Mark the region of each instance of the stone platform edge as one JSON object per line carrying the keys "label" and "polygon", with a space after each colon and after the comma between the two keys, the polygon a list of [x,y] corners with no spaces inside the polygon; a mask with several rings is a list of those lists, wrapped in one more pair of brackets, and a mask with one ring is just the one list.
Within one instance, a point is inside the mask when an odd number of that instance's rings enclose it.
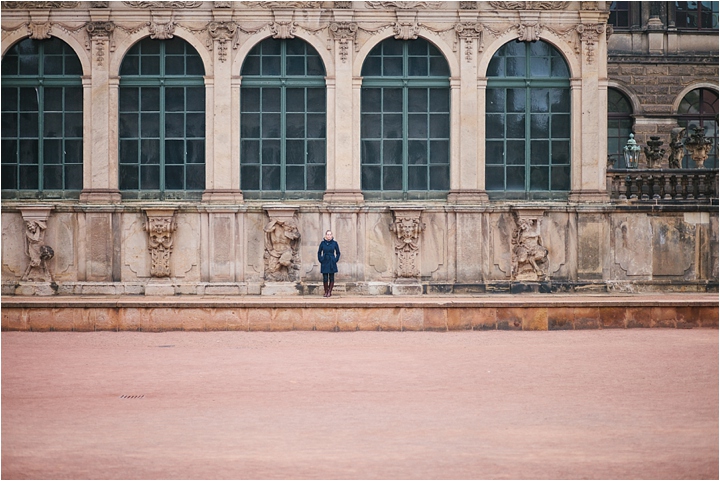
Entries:
{"label": "stone platform edge", "polygon": [[518,330],[559,330],[651,327],[670,328],[718,328],[718,294],[673,294],[662,295],[494,295],[487,296],[357,297],[345,296],[328,299],[317,297],[244,296],[240,297],[181,296],[163,297],[133,296],[2,297],[2,331],[147,331],[152,332],[178,330],[197,331],[233,330],[248,331],[287,331],[294,330],[349,331],[366,330],[391,331]]}

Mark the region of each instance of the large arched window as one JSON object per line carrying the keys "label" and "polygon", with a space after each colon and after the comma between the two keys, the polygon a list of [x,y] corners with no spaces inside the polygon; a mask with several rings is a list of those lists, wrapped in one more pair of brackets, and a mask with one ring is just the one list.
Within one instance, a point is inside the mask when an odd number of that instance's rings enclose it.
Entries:
{"label": "large arched window", "polygon": [[320,57],[314,48],[301,39],[278,40],[270,38],[258,44],[251,50],[242,66],[241,109],[241,168],[240,177],[241,189],[252,197],[285,198],[319,196],[324,192],[326,184],[326,105],[325,70]]}
{"label": "large arched window", "polygon": [[205,187],[205,107],[204,68],[201,59],[193,47],[179,37],[168,40],[144,39],[133,46],[123,60],[120,71],[119,110],[119,185],[124,197],[157,198],[188,197],[188,191],[202,191]]}
{"label": "large arched window", "polygon": [[620,91],[610,88],[608,91],[608,117],[607,121],[608,155],[612,163],[615,168],[625,168],[624,149],[632,129],[633,122],[632,113],[632,107],[630,102]]}
{"label": "large arched window", "polygon": [[554,197],[556,192],[567,192],[570,188],[570,157],[571,109],[568,66],[559,52],[549,44],[542,41],[527,43],[511,41],[499,49],[492,58],[488,68],[488,85],[486,95],[486,190],[506,197],[529,198]]}
{"label": "large arched window", "polygon": [[[713,146],[704,165],[707,168],[718,168],[718,93],[709,89],[701,88],[690,91],[682,100],[678,110],[678,124],[682,127],[686,127],[686,136],[692,135],[694,127],[699,126],[704,128],[706,136],[713,140]],[[690,155],[686,154],[683,160],[683,168],[692,168],[696,165],[692,160]]]}
{"label": "large arched window", "polygon": [[363,79],[361,95],[361,142],[362,188],[366,194],[390,198],[416,198],[443,195],[449,190],[450,138],[450,104],[449,71],[447,61],[435,47],[423,39],[404,41],[391,38],[380,43],[369,54],[362,68]]}
{"label": "large arched window", "polygon": [[78,195],[83,185],[83,93],[81,80],[82,70],[80,62],[72,49],[57,37],[46,40],[24,39],[11,48],[2,60],[2,183],[3,197],[58,197]]}

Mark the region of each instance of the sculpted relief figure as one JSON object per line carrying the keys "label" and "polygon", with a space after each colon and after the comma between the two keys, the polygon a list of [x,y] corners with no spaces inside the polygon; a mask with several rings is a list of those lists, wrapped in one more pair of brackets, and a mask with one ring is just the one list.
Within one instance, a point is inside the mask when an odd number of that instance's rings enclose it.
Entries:
{"label": "sculpted relief figure", "polygon": [[298,280],[298,272],[300,268],[298,248],[299,244],[300,234],[294,221],[288,220],[273,219],[264,227],[265,237],[265,252],[264,256],[265,264],[265,279],[269,281],[277,281],[282,282]]}
{"label": "sculpted relief figure", "polygon": [[544,280],[546,277],[546,272],[548,250],[543,245],[542,239],[539,232],[539,220],[516,216],[516,228],[513,234],[512,243],[512,265],[511,276],[513,280],[522,280],[533,281]]}
{"label": "sculpted relief figure", "polygon": [[398,261],[396,273],[397,277],[406,278],[418,277],[420,273],[417,263],[417,259],[419,254],[419,235],[424,229],[425,225],[420,222],[419,216],[396,216],[395,220],[390,226],[390,230],[397,235],[394,240],[396,256]]}
{"label": "sculpted relief figure", "polygon": [[170,260],[173,247],[173,239],[172,235],[176,228],[176,224],[173,217],[164,217],[149,216],[145,229],[148,233],[148,247],[151,257],[151,277],[171,277]]}
{"label": "sculpted relief figure", "polygon": [[[52,248],[44,244],[44,235],[46,228],[45,222],[38,220],[27,220],[25,223],[26,232],[25,233],[25,251],[29,258],[29,264],[21,280],[40,281],[47,281],[46,274],[51,282],[54,282],[52,275],[47,265],[47,261],[53,258],[54,252]],[[39,278],[37,277],[29,277],[31,272],[38,269],[42,271],[43,276]]]}

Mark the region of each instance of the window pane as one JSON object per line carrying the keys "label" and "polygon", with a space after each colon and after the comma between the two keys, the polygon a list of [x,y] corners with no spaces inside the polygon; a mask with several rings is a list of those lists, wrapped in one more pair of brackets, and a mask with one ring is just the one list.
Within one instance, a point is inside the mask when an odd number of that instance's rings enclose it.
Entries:
{"label": "window pane", "polygon": [[402,190],[402,166],[397,166],[395,167],[384,167],[383,172],[383,190]]}
{"label": "window pane", "polygon": [[402,141],[398,140],[384,140],[383,143],[383,154],[382,158],[383,164],[387,165],[392,164],[403,164],[402,145]]}

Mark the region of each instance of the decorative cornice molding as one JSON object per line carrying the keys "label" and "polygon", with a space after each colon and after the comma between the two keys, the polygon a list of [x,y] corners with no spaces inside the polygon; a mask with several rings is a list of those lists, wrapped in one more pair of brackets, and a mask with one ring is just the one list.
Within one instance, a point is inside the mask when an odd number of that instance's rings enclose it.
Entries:
{"label": "decorative cornice molding", "polygon": [[518,39],[516,40],[523,42],[534,42],[540,40],[540,34],[543,28],[543,26],[538,23],[532,24],[519,24],[514,27],[517,29]]}
{"label": "decorative cornice molding", "polygon": [[80,3],[79,1],[2,1],[1,5],[3,9],[34,9],[73,8],[77,7]]}
{"label": "decorative cornice molding", "polygon": [[322,8],[322,1],[270,1],[243,1],[242,4],[249,7],[259,7],[269,9],[313,9]]}
{"label": "decorative cornice molding", "polygon": [[121,3],[133,8],[164,8],[187,9],[198,8],[204,3],[201,1],[124,1]]}
{"label": "decorative cornice molding", "polygon": [[444,3],[440,1],[366,1],[365,3],[368,8],[375,9],[393,9],[393,8],[402,10],[415,9],[438,9]]}
{"label": "decorative cornice molding", "polygon": [[540,1],[489,1],[489,5],[495,9],[504,10],[562,10],[566,9],[570,2]]}
{"label": "decorative cornice molding", "polygon": [[459,4],[459,9],[462,10],[474,10],[478,8],[478,2],[476,1],[460,1]]}

